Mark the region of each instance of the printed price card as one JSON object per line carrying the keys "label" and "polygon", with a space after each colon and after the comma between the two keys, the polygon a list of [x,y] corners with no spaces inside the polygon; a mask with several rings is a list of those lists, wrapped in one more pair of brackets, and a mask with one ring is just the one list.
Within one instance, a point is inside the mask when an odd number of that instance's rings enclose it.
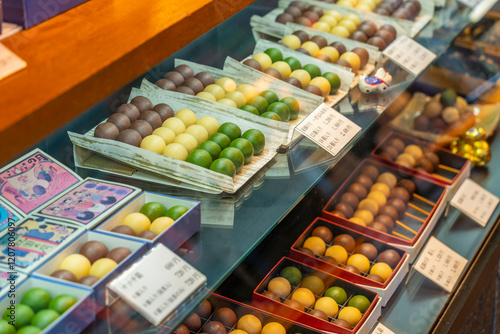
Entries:
{"label": "printed price card", "polygon": [[374,329],[372,330],[371,334],[396,334],[381,323],[379,322],[378,322]]}
{"label": "printed price card", "polygon": [[436,55],[412,39],[405,35],[401,35],[383,51],[382,54],[390,58],[390,59],[416,76],[420,74],[436,57]]}
{"label": "printed price card", "polygon": [[332,108],[324,104],[322,104],[317,108],[308,116],[297,125],[296,130],[320,146],[334,156],[338,154],[354,137],[361,129],[360,127],[344,116]]}
{"label": "printed price card", "polygon": [[435,238],[436,237],[431,237],[425,247],[422,251],[420,256],[414,267],[419,272],[451,294],[453,289],[468,261]]}
{"label": "printed price card", "polygon": [[2,44],[0,44],[0,80],[26,67],[27,65],[25,61],[24,61],[6,47]]}
{"label": "printed price card", "polygon": [[499,202],[499,198],[492,194],[470,179],[466,179],[463,183],[450,202],[450,204],[458,209],[484,227],[489,220]]}
{"label": "printed price card", "polygon": [[206,276],[201,273],[162,244],[158,244],[142,258],[109,284],[108,287],[115,292],[152,323],[156,326],[159,324],[187,298],[206,282]]}

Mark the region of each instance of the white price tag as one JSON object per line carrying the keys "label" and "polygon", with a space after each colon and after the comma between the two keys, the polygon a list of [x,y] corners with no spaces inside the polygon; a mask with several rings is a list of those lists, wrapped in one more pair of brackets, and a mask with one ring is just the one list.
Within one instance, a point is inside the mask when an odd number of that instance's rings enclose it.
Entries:
{"label": "white price tag", "polygon": [[466,179],[460,187],[450,202],[450,204],[458,209],[484,227],[489,220],[499,202],[499,198],[492,194],[470,179]]}
{"label": "white price tag", "polygon": [[379,322],[378,322],[376,326],[371,333],[372,334],[396,334],[381,323]]}
{"label": "white price tag", "polygon": [[319,107],[314,110],[311,114],[301,121],[296,128],[296,130],[320,146],[334,156],[338,154],[361,129],[360,127],[344,116],[332,108],[322,103]]}
{"label": "white price tag", "polygon": [[26,67],[27,65],[25,61],[24,61],[6,47],[2,44],[0,44],[0,80]]}
{"label": "white price tag", "polygon": [[158,244],[142,258],[109,284],[108,287],[115,292],[152,323],[156,326],[159,324],[187,298],[206,282],[206,276],[201,273],[162,244]]}
{"label": "white price tag", "polygon": [[414,267],[419,272],[450,293],[453,289],[468,261],[435,238],[436,237],[431,237],[425,247],[422,251],[420,256]]}
{"label": "white price tag", "polygon": [[401,35],[383,51],[382,54],[390,58],[390,59],[416,76],[420,74],[436,57],[436,55],[412,39],[405,35]]}

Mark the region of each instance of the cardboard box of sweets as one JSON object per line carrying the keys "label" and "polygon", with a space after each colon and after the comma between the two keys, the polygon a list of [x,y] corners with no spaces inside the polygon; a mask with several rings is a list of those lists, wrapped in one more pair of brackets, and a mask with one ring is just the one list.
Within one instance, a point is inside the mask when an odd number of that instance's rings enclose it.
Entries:
{"label": "cardboard box of sweets", "polygon": [[252,305],[258,308],[321,331],[333,332],[341,334],[367,333],[379,317],[381,313],[381,300],[377,293],[359,286],[340,278],[291,259],[283,257],[259,284],[253,292]]}
{"label": "cardboard box of sweets", "polygon": [[[201,207],[200,202],[181,198],[148,192],[142,192],[107,220],[97,227],[96,230],[108,235],[121,236],[133,240],[146,242],[149,249],[158,243],[162,243],[170,249],[175,250],[193,235],[201,229]],[[112,229],[122,224],[126,216],[132,213],[139,212],[143,205],[152,202],[157,202],[162,204],[167,210],[175,206],[184,206],[189,210],[181,216],[171,225],[152,239],[141,238],[135,235],[127,235],[114,232]]]}
{"label": "cardboard box of sweets", "polygon": [[[317,217],[292,246],[290,252],[290,257],[303,263],[349,281],[378,293],[382,300],[382,306],[385,306],[405,276],[408,271],[409,258],[406,251],[390,245],[368,235],[354,231],[348,228]],[[363,254],[366,258],[358,256],[351,259],[352,254]],[[306,250],[316,250],[316,254],[312,254]],[[381,262],[388,265],[378,264],[374,269],[374,265]],[[357,272],[350,270],[356,270],[350,266],[358,268]],[[346,250],[339,249],[338,246],[342,246]],[[337,247],[329,248],[337,244]]]}
{"label": "cardboard box of sweets", "polygon": [[[42,278],[30,277],[17,286],[15,293],[5,294],[0,301],[0,306],[2,310],[7,310],[12,305],[16,305],[16,312],[13,319],[18,330],[20,329],[22,324],[30,325],[30,320],[38,325],[34,327],[45,327],[39,333],[79,333],[95,320],[95,307],[94,302],[91,296],[92,292],[91,288],[78,286],[68,283],[60,283],[48,280]],[[33,288],[42,288],[46,291],[32,291]],[[76,298],[76,302],[71,306],[67,308],[74,300],[72,297]],[[60,299],[70,299],[73,301],[69,302]],[[24,312],[19,311],[21,306]],[[50,296],[46,295],[47,291]],[[68,295],[60,297],[62,295]]]}
{"label": "cardboard box of sweets", "polygon": [[358,232],[365,233],[377,239],[407,251],[411,264],[439,219],[445,208],[446,187],[416,175],[409,174],[377,161],[365,159],[348,177],[324,207],[322,211],[322,217]]}
{"label": "cardboard box of sweets", "polygon": [[[147,250],[147,246],[145,242],[128,239],[124,237],[108,235],[97,231],[87,231],[53,256],[43,263],[33,274],[32,276],[67,284],[76,285],[81,287],[90,286],[94,291],[93,297],[96,301],[96,310],[98,311],[104,307],[107,297],[106,284],[117,276],[124,270],[144,254]],[[84,257],[93,259],[93,261],[85,261]],[[100,259],[104,261],[97,262]]]}
{"label": "cardboard box of sweets", "polygon": [[263,311],[249,305],[244,304],[217,294],[212,294],[184,321],[182,325],[175,329],[174,333],[178,334],[193,333],[201,333],[218,327],[223,328],[229,333],[238,329],[244,330],[249,326],[257,329],[260,327],[259,333],[266,333],[270,334],[281,333],[284,328],[287,333],[313,334],[318,332],[310,327],[297,324],[286,319]]}
{"label": "cardboard box of sweets", "polygon": [[22,26],[26,29],[36,25],[83,3],[89,0],[79,0],[57,1],[50,2],[41,0],[3,0],[4,21],[14,23]]}
{"label": "cardboard box of sweets", "polygon": [[[448,198],[456,192],[464,180],[470,176],[471,164],[469,160],[461,156],[456,155],[451,152],[436,145],[415,138],[404,134],[392,131],[380,142],[372,152],[372,156],[397,169],[408,173],[412,173],[434,182],[445,185],[449,188],[448,194]],[[413,156],[415,163],[410,163]],[[415,157],[420,157],[420,159],[415,159]]]}

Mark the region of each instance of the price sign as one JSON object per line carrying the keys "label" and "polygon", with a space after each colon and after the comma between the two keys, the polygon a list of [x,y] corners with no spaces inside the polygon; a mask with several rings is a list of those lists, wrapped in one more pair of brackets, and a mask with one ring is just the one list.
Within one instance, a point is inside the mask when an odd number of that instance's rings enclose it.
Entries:
{"label": "price sign", "polygon": [[26,67],[27,65],[25,61],[24,61],[6,47],[2,44],[0,44],[0,80]]}
{"label": "price sign", "polygon": [[414,266],[416,270],[435,283],[440,286],[445,290],[450,293],[455,285],[467,263],[467,260],[442,243],[434,237],[431,237],[422,252],[418,260]]}
{"label": "price sign", "polygon": [[338,112],[324,104],[322,104],[317,108],[312,113],[299,123],[296,129],[298,131],[334,156],[338,154],[347,144],[361,129],[360,127]]}
{"label": "price sign", "polygon": [[377,323],[376,327],[372,330],[371,334],[395,334],[394,332],[389,329],[381,323],[379,323],[381,322]]}
{"label": "price sign", "polygon": [[400,35],[397,39],[384,50],[382,54],[388,57],[393,61],[408,71],[416,76],[420,74],[436,57],[436,55],[415,41],[405,35]]}
{"label": "price sign", "polygon": [[499,198],[492,194],[470,179],[466,179],[463,183],[450,202],[450,204],[458,209],[484,227],[489,220],[499,202]]}
{"label": "price sign", "polygon": [[115,292],[152,323],[156,326],[162,322],[163,320],[194,292],[206,282],[206,276],[201,273],[162,244],[158,244],[140,260],[133,265],[114,280],[107,286]]}

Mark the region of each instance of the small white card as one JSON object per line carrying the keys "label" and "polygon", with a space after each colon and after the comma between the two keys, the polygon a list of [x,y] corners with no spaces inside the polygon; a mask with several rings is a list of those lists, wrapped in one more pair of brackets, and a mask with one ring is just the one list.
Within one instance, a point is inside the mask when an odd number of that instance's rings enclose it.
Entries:
{"label": "small white card", "polygon": [[445,245],[434,237],[431,237],[425,247],[422,251],[420,256],[413,268],[448,292],[451,293],[455,285],[468,261],[463,257]]}
{"label": "small white card", "polygon": [[206,282],[206,276],[201,273],[162,244],[157,244],[154,248],[138,261],[114,280],[108,284],[108,287],[115,292],[152,323],[156,326],[161,323],[164,319],[199,288]]}
{"label": "small white card", "polygon": [[450,204],[471,218],[479,224],[484,227],[488,222],[495,209],[499,202],[499,198],[492,194],[470,179],[466,179],[462,184],[450,202]]}
{"label": "small white card", "polygon": [[26,67],[27,63],[20,58],[10,50],[2,44],[0,42],[0,80]]}
{"label": "small white card", "polygon": [[356,135],[361,129],[360,127],[344,116],[332,108],[324,104],[323,103],[297,125],[296,130],[320,146],[334,156],[338,154]]}
{"label": "small white card", "polygon": [[379,321],[373,330],[372,330],[371,334],[395,334],[395,333],[381,323]]}
{"label": "small white card", "polygon": [[436,55],[412,39],[405,35],[401,35],[383,51],[382,54],[388,57],[393,61],[417,77],[436,57]]}

